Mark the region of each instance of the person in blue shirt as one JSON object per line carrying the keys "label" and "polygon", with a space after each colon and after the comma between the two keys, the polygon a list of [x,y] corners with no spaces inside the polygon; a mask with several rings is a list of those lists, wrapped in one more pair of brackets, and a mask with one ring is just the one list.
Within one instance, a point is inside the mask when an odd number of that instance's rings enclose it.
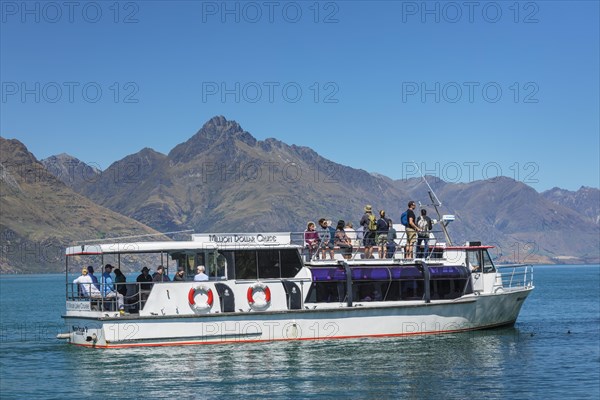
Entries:
{"label": "person in blue shirt", "polygon": [[114,267],[110,264],[106,264],[104,271],[102,275],[102,292],[104,296],[113,291],[114,291],[114,287],[113,280],[111,274]]}
{"label": "person in blue shirt", "polygon": [[97,278],[94,274],[94,270],[92,266],[88,266],[87,268],[89,276],[90,276],[95,287],[100,291],[100,286]]}
{"label": "person in blue shirt", "polygon": [[116,292],[114,286],[114,282],[112,278],[111,273],[114,268],[111,264],[106,264],[104,273],[102,275],[102,288],[101,292],[105,298],[117,298],[117,304],[120,310],[124,306],[123,299],[124,299],[122,294]]}

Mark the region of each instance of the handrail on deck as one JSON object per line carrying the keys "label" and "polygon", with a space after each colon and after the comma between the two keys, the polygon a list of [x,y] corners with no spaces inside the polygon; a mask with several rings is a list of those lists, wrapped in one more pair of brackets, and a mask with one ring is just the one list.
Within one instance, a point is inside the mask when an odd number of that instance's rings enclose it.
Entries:
{"label": "handrail on deck", "polygon": [[[496,265],[496,269],[501,273],[503,287],[507,288],[526,287],[533,287],[533,264],[502,264]],[[502,270],[511,270],[506,272]]]}
{"label": "handrail on deck", "polygon": [[[78,283],[68,282],[66,288],[66,301],[72,301],[89,302],[91,311],[118,311],[117,306],[117,297],[108,297],[103,294],[99,296],[85,296],[82,294]],[[124,304],[124,308],[126,312],[139,312],[143,307],[151,290],[141,288],[153,285],[157,282],[126,282],[128,290],[127,295],[123,296]],[[87,285],[94,285],[93,284],[85,284]]]}
{"label": "handrail on deck", "polygon": [[[431,231],[428,233],[433,233],[434,237],[426,238],[418,238],[415,242],[413,249],[413,256],[410,260],[421,259],[429,259],[435,257],[433,249],[439,244],[444,242],[439,242],[434,233],[440,233],[443,231]],[[324,251],[328,252],[329,248],[324,246],[324,241],[319,242],[317,249],[313,250],[312,257],[304,239],[304,232],[292,232],[290,236],[291,244],[301,246],[303,249],[302,255],[306,256],[306,261],[319,261],[321,253]],[[392,259],[405,259],[405,248],[407,240],[407,235],[405,231],[401,231],[396,233],[398,235],[395,241],[395,249],[391,257],[387,257],[387,248],[385,249],[386,257],[380,257],[379,259],[385,258]],[[360,259],[360,255],[364,253],[365,249],[362,239],[351,239],[353,243],[353,251],[350,260],[355,260]],[[421,239],[421,245],[426,239],[429,249],[428,254],[424,257],[416,257],[420,252],[418,247],[419,239]],[[334,254],[341,254],[341,249],[338,247],[334,247]],[[379,245],[375,244],[372,251],[379,253]]]}

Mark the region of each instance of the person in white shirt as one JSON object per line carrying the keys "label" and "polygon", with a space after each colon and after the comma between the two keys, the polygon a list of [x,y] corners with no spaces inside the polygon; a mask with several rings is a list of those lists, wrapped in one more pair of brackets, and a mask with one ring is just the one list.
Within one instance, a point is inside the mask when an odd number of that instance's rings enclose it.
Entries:
{"label": "person in white shirt", "polygon": [[353,247],[358,248],[356,247],[360,247],[360,244],[357,239],[358,237],[356,230],[354,230],[352,222],[347,222],[345,227],[344,229],[348,237],[352,242]]}
{"label": "person in white shirt", "polygon": [[79,293],[84,297],[100,298],[101,294],[97,287],[95,286],[93,281],[90,275],[88,275],[88,270],[84,267],[82,270],[82,275],[75,279],[73,283],[79,285]]}
{"label": "person in white shirt", "polygon": [[209,279],[209,277],[203,272],[205,272],[205,268],[203,265],[199,265],[197,268],[197,273],[194,277],[194,281],[208,281]]}

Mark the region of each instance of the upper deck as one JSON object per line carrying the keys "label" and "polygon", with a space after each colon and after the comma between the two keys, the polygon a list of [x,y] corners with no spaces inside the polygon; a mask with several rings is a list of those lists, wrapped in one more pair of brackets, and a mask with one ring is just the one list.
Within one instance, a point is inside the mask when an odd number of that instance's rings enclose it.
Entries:
{"label": "upper deck", "polygon": [[310,251],[304,240],[304,232],[266,232],[262,233],[217,233],[191,234],[191,240],[80,244],[66,248],[66,273],[88,265],[89,260],[84,261],[85,256],[95,257],[100,266],[111,262],[126,272],[138,271],[144,266],[154,271],[159,265],[165,266],[167,275],[172,274],[178,269],[183,269],[186,280],[193,280],[198,265],[204,265],[210,280],[228,280],[245,281],[250,280],[308,278],[310,274],[307,270],[339,266],[342,261],[351,267],[367,267],[371,268],[415,265],[420,259],[430,265],[462,265],[474,272],[490,273],[497,271],[487,250],[492,246],[483,246],[478,242],[471,242],[464,246],[449,246],[436,240],[433,234],[429,237],[429,252],[418,248],[412,253],[418,257],[405,258],[405,232],[399,233],[392,253],[386,248],[381,255],[378,246],[373,247],[373,256],[368,259],[359,239],[353,241],[354,247],[351,255],[344,256],[339,248],[334,247],[332,256],[330,249],[320,248]]}
{"label": "upper deck", "polygon": [[[433,233],[427,239],[429,251],[423,252],[425,241],[417,242],[418,247],[413,253],[416,257],[406,258],[405,251],[406,237],[405,232],[399,232],[392,251],[385,249],[383,254],[379,254],[379,246],[373,246],[373,256],[367,260],[365,250],[361,240],[354,238],[352,255],[345,258],[338,247],[334,247],[332,260],[330,250],[321,245],[316,251],[310,252],[304,240],[304,232],[266,232],[262,233],[208,233],[191,235],[191,240],[165,241],[147,241],[83,244],[67,247],[65,251],[67,258],[78,256],[100,256],[103,262],[105,257],[133,254],[151,254],[156,253],[169,256],[173,260],[200,254],[229,254],[233,252],[292,250],[299,253],[303,264],[310,266],[320,266],[330,264],[335,264],[344,259],[350,264],[373,265],[405,264],[412,263],[419,258],[433,264],[450,262],[454,264],[471,265],[475,268],[485,263],[493,268],[493,263],[487,252],[493,246],[483,246],[478,242],[472,242],[462,246],[448,246],[443,242],[438,242]],[[211,264],[205,257],[200,257],[189,265]]]}

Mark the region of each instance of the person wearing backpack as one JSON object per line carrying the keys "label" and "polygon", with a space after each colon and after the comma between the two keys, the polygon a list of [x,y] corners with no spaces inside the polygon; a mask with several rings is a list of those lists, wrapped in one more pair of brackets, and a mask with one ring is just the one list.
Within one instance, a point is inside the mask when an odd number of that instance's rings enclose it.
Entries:
{"label": "person wearing backpack", "polygon": [[378,254],[380,259],[386,258],[385,252],[385,248],[387,243],[388,229],[388,223],[385,217],[385,211],[380,209],[379,213],[380,217],[377,221],[376,230],[376,241],[378,248]]}
{"label": "person wearing backpack", "polygon": [[[427,212],[426,209],[421,209],[421,215],[417,219],[417,225],[420,230],[417,236],[417,258],[427,258],[429,253],[429,248],[428,244],[430,231],[432,230],[432,222],[431,218],[427,216]],[[423,251],[421,251],[421,244],[423,241]]]}
{"label": "person wearing backpack", "polygon": [[413,248],[416,242],[417,236],[417,232],[420,230],[416,224],[416,216],[414,212],[416,208],[416,203],[412,200],[408,202],[408,208],[405,213],[402,214],[401,218],[401,222],[405,225],[406,235],[407,237],[405,251],[405,259],[413,259]]}
{"label": "person wearing backpack", "polygon": [[366,205],[364,209],[365,212],[360,221],[360,224],[363,228],[363,242],[365,249],[365,258],[367,259],[372,258],[372,248],[375,244],[375,237],[377,229],[376,217],[372,213],[372,205]]}

